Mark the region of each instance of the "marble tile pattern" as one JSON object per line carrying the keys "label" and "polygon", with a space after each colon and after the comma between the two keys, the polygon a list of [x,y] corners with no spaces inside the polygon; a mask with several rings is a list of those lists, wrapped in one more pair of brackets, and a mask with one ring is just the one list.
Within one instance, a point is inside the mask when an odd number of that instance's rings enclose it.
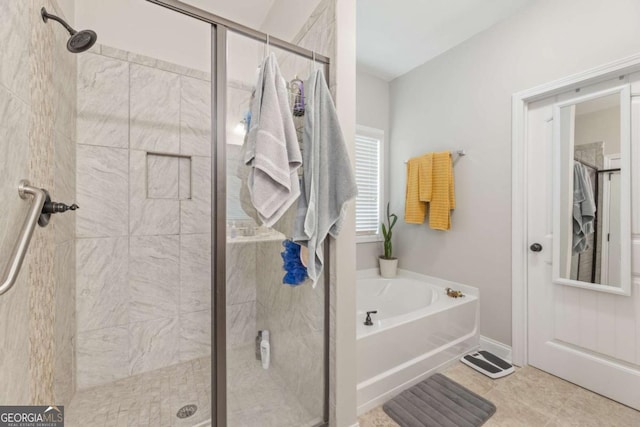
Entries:
{"label": "marble tile pattern", "polygon": [[[34,234],[30,244],[30,258],[27,268],[22,270],[29,273],[29,307],[30,319],[29,342],[38,344],[31,347],[29,359],[31,402],[46,402],[54,397],[55,331],[54,325],[56,316],[54,301],[55,289],[58,284],[54,276],[55,250],[55,229],[47,227]],[[34,12],[37,2],[32,1],[30,16],[31,26],[30,53],[29,61],[31,77],[30,93],[32,114],[29,130],[29,178],[40,187],[54,191],[54,139],[55,127],[53,110],[55,93],[53,83],[53,50],[55,42],[55,32],[52,26],[38,25]],[[51,1],[45,1],[43,6],[53,8]]]}
{"label": "marble tile pattern", "polygon": [[179,282],[180,266],[180,247],[179,236],[138,236],[130,238],[129,294],[129,316],[130,322],[146,321],[161,318],[177,318],[180,292]]}
{"label": "marble tile pattern", "polygon": [[147,175],[148,176],[147,152],[137,150],[129,150],[129,177],[130,182],[129,191],[129,205],[130,209],[129,228],[131,235],[176,235],[180,233],[180,203],[178,199],[153,199],[148,197]]}
{"label": "marble tile pattern", "polygon": [[227,350],[231,349],[254,342],[255,336],[258,329],[256,325],[256,301],[232,305],[227,305],[227,311],[226,315],[227,323]]}
{"label": "marble tile pattern", "polygon": [[[80,390],[210,354],[211,282],[211,185],[209,76],[201,72],[106,46],[97,45],[82,57],[78,66],[78,114],[77,177],[79,213],[83,213],[76,222],[78,269],[77,277],[78,351],[77,383]],[[104,360],[104,353],[111,355],[114,363]]]}
{"label": "marble tile pattern", "polygon": [[[0,156],[3,160],[0,164],[0,175],[7,178],[0,183],[0,201],[4,207],[0,220],[0,259],[6,260],[10,255],[14,241],[25,217],[29,205],[21,200],[17,194],[17,185],[21,179],[28,177],[29,135],[29,123],[31,111],[29,105],[12,93],[6,86],[7,64],[4,59],[15,62],[17,60],[8,58],[8,49],[2,49],[1,55],[3,59],[0,66],[2,77],[0,84]],[[0,381],[4,384],[11,384],[13,387],[0,387],[0,400],[6,404],[26,404],[30,402],[29,377],[29,342],[27,338],[29,333],[29,299],[28,276],[23,270],[12,290],[0,297],[0,348],[5,349],[0,360]],[[22,17],[22,8],[27,2],[5,2],[0,5],[0,19],[4,24],[0,30],[0,36],[4,42],[10,34],[12,28]],[[13,49],[20,49],[14,42]],[[28,257],[25,261],[25,267],[29,262]],[[25,58],[28,62],[28,49]]]}
{"label": "marble tile pattern", "polygon": [[211,308],[211,271],[212,267],[211,250],[211,234],[185,234],[180,237],[180,305],[179,307],[180,313],[200,312]]}
{"label": "marble tile pattern", "polygon": [[179,317],[180,319],[179,343],[178,347],[180,361],[186,361],[207,356],[211,353],[211,309],[197,312],[181,313]]}
{"label": "marble tile pattern", "polygon": [[147,321],[134,322],[129,325],[130,365],[132,375],[150,371],[175,364],[179,361],[179,348],[176,344],[179,340],[179,325],[177,317],[165,317]]}
{"label": "marble tile pattern", "polygon": [[[3,246],[10,250],[30,202],[16,198],[16,186],[20,179],[28,179],[36,186],[47,189],[55,197],[59,194],[65,197],[75,192],[73,177],[74,171],[75,106],[75,58],[71,55],[56,58],[58,40],[63,36],[52,26],[43,25],[38,12],[43,5],[55,13],[61,12],[54,0],[41,1],[3,2],[0,6],[0,41],[3,47],[0,57],[0,126],[3,142],[0,146],[9,148],[0,171],[4,179],[0,199],[9,212],[3,219],[9,227],[6,235],[0,236]],[[9,384],[7,402],[30,404],[57,401],[64,404],[73,394],[73,379],[62,377],[73,370],[73,348],[75,329],[74,311],[75,301],[73,252],[75,243],[73,237],[73,218],[66,218],[57,224],[37,231],[32,239],[28,259],[23,265],[17,285],[3,302],[1,321],[8,331],[1,343],[3,349],[11,356],[0,358],[0,383]],[[69,161],[65,164],[55,157],[58,152],[68,156]]]}
{"label": "marble tile pattern", "polygon": [[324,338],[324,302],[323,279],[315,289],[308,284],[292,287],[282,284],[283,270],[280,254],[282,250],[281,241],[258,243],[256,259],[257,314],[256,329],[270,329],[272,360],[272,369],[281,379],[285,387],[292,390],[306,410],[319,416],[322,414],[324,361],[323,356]]}
{"label": "marble tile pattern", "polygon": [[0,85],[13,93],[25,103],[30,103],[30,86],[32,77],[30,73],[30,49],[28,41],[32,36],[32,26],[31,16],[32,6],[30,1],[21,1],[19,2],[3,2],[1,7],[0,20],[0,45],[4,46],[0,54]]}
{"label": "marble tile pattern", "polygon": [[[211,418],[211,369],[210,358],[193,359],[193,360],[111,382],[107,384],[79,391],[71,402],[65,409],[65,425],[72,427],[99,426],[141,426],[190,427]],[[192,417],[182,420],[176,417],[177,411],[186,404],[197,404],[198,410]]]}
{"label": "marble tile pattern", "polygon": [[130,73],[130,145],[132,149],[144,150],[169,153],[178,153],[180,146],[180,75],[169,72],[132,63]]}
{"label": "marble tile pattern", "polygon": [[[620,404],[532,367],[518,368],[514,374],[497,380],[493,380],[458,362],[442,372],[463,386],[493,402],[498,410],[487,422],[485,426],[603,426],[628,426],[640,424],[640,412]],[[358,418],[361,427],[398,427],[396,423],[385,414],[380,406]]]}
{"label": "marble tile pattern", "polygon": [[256,282],[263,279],[256,276],[257,266],[257,261],[256,254],[258,245],[254,242],[249,242],[235,243],[227,243],[227,256],[226,275],[227,279],[226,283],[227,305],[234,305],[254,301],[256,300]]}
{"label": "marble tile pattern", "polygon": [[191,158],[187,157],[180,157],[179,160],[179,175],[178,179],[179,181],[178,198],[181,200],[187,200],[191,199],[192,174],[191,169]]}
{"label": "marble tile pattern", "polygon": [[228,426],[295,427],[311,427],[320,424],[321,418],[306,409],[300,402],[294,391],[288,388],[273,374],[273,370],[264,370],[254,356],[253,345],[247,345],[233,350],[229,353],[228,386]]}
{"label": "marble tile pattern", "polygon": [[[66,424],[70,427],[99,426],[160,426],[190,427],[211,419],[211,365],[208,357],[195,359],[78,392],[66,409]],[[228,426],[291,427],[311,427],[318,424],[319,419],[308,413],[298,402],[294,395],[271,376],[270,371],[263,370],[258,361],[254,358],[252,346],[243,346],[232,351],[228,358],[229,375],[244,379],[229,384],[228,405]],[[178,409],[187,404],[196,404],[199,410],[191,417],[182,421],[176,417]]]}
{"label": "marble tile pattern", "polygon": [[77,120],[77,126],[78,144],[97,145],[106,147],[129,148],[129,63],[88,52],[78,57]]}
{"label": "marble tile pattern", "polygon": [[211,182],[211,158],[207,157],[193,156],[191,159],[191,198],[187,200],[180,200],[180,229],[181,233],[211,233],[211,197],[212,193]]}
{"label": "marble tile pattern", "polygon": [[[0,259],[5,260],[9,257],[14,243],[30,205],[21,200],[17,193],[17,187],[20,180],[29,176],[29,127],[31,111],[29,105],[8,90],[4,81],[0,85],[0,159],[0,175],[5,178],[0,183],[0,201],[4,208],[0,220]],[[7,349],[0,358],[0,381],[5,384],[12,384],[14,387],[0,387],[0,401],[10,404],[30,403],[29,376],[29,342],[27,338],[29,333],[29,317],[28,295],[29,278],[24,269],[12,290],[0,297],[0,348]],[[0,4],[0,21],[11,19],[9,28],[2,26],[0,33],[6,40],[5,30],[9,31],[21,19],[22,8],[15,8],[14,2]],[[6,57],[8,49],[2,49],[1,56]],[[26,269],[30,261],[28,257],[24,264]]]}
{"label": "marble tile pattern", "polygon": [[[65,136],[75,144],[77,137],[76,121],[77,115],[77,70],[78,56],[69,52],[66,45],[69,37],[68,32],[63,28],[53,29],[55,37],[55,41],[53,49],[53,88],[56,96],[53,100],[53,108],[55,131]],[[71,175],[76,175],[73,169],[69,171]],[[57,150],[57,144],[54,144],[54,150]],[[64,16],[63,12],[59,16]]]}
{"label": "marble tile pattern", "polygon": [[175,156],[151,154],[147,152],[147,163],[146,167],[147,173],[147,198],[158,199],[179,199],[180,177],[179,166],[180,162],[180,158]]}
{"label": "marble tile pattern", "polygon": [[129,330],[127,326],[118,326],[78,333],[77,354],[77,388],[80,390],[97,385],[111,382],[129,376],[130,371],[129,362]]}
{"label": "marble tile pattern", "polygon": [[185,154],[211,157],[211,119],[212,115],[211,104],[211,84],[210,82],[184,76],[181,76],[180,117],[180,152]]}
{"label": "marble tile pattern", "polygon": [[128,194],[129,188],[129,175],[128,171],[129,155],[128,150],[124,149],[77,144],[77,202],[80,207],[76,214],[76,233],[79,238],[92,237],[112,237],[128,235],[129,202]]}
{"label": "marble tile pattern", "polygon": [[76,314],[78,322],[77,329],[81,332],[116,326],[122,326],[129,323],[129,309],[128,262],[129,242],[128,237],[116,237],[114,238],[100,238],[80,239],[76,242],[77,276],[77,305]]}
{"label": "marble tile pattern", "polygon": [[69,403],[75,391],[76,367],[75,359],[76,331],[77,318],[75,310],[76,306],[76,264],[75,241],[70,240],[56,245],[54,259],[55,264],[54,275],[56,279],[56,284],[54,293],[55,309],[54,338],[55,345],[54,358],[54,395],[57,402]]}
{"label": "marble tile pattern", "polygon": [[[54,137],[54,176],[55,200],[62,201],[68,204],[76,203],[76,150],[75,141],[66,136],[60,132],[56,131]],[[76,213],[66,215],[59,215],[55,217],[55,221],[52,221],[50,226],[54,227],[55,231],[55,240],[57,244],[75,240],[76,224]]]}

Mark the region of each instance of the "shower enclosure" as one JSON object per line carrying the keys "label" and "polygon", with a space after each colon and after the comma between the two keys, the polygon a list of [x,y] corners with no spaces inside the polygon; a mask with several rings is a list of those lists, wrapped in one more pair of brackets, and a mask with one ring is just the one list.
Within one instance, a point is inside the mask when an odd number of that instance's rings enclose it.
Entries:
{"label": "shower enclosure", "polygon": [[[259,66],[267,53],[274,53],[293,94],[293,82],[306,79],[312,70],[323,66],[328,79],[335,1],[322,0],[291,44],[175,0],[147,0],[210,30],[210,39],[192,42],[211,45],[210,70],[205,71],[110,46],[97,29],[98,44],[73,56],[64,50],[71,30],[33,19],[43,5],[52,13],[63,15],[54,0],[41,4],[0,6],[0,15],[13,17],[8,28],[34,28],[26,63],[54,86],[31,82],[31,92],[22,93],[25,81],[6,82],[6,68],[0,68],[0,131],[19,143],[29,142],[29,152],[16,154],[22,145],[1,145],[3,157],[32,165],[15,169],[15,178],[29,179],[34,187],[50,189],[53,199],[78,204],[80,210],[52,217],[49,228],[36,228],[23,270],[14,287],[0,297],[0,320],[5,327],[0,343],[12,351],[0,361],[3,382],[16,387],[0,392],[0,404],[65,405],[66,425],[277,426],[318,426],[327,424],[329,392],[329,298],[328,273],[313,287],[307,283],[293,288],[283,284],[282,241],[292,236],[286,222],[271,230],[255,222],[243,209],[239,169],[249,107]],[[7,243],[15,240],[11,230],[24,220],[27,202],[18,203],[18,189],[2,184],[0,201],[9,200],[9,216],[0,232],[3,260]],[[52,111],[63,115],[69,126],[63,126],[53,117],[50,129],[34,119],[33,130],[12,124],[21,117],[46,117]],[[265,369],[255,352],[258,331],[269,331],[270,363]],[[38,162],[41,156],[56,162],[50,177]],[[304,118],[298,110],[294,118],[301,141]],[[28,111],[39,107],[24,100],[44,98],[42,111]],[[49,132],[46,137],[31,137],[39,131]],[[29,373],[31,384],[20,376],[23,371]]]}

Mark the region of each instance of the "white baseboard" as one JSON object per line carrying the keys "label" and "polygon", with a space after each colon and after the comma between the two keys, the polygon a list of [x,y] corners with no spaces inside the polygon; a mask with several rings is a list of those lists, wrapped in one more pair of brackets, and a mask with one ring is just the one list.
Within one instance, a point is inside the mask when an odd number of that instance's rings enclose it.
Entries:
{"label": "white baseboard", "polygon": [[486,350],[510,362],[512,361],[512,347],[502,343],[487,337],[480,335],[480,349]]}

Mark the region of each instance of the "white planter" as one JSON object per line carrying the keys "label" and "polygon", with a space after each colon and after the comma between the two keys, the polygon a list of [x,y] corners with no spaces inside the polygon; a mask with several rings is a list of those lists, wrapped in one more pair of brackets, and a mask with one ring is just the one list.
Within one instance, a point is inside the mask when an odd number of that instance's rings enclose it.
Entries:
{"label": "white planter", "polygon": [[382,277],[387,278],[393,278],[397,276],[397,271],[398,259],[385,259],[380,257],[379,259],[380,273]]}

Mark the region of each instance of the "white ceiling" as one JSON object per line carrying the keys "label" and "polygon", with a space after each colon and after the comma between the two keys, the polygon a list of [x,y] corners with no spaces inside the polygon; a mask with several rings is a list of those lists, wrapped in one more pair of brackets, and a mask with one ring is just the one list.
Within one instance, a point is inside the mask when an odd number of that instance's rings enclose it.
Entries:
{"label": "white ceiling", "polygon": [[254,28],[259,28],[276,0],[260,0],[238,1],[212,0],[187,0],[184,2],[230,20]]}
{"label": "white ceiling", "polygon": [[383,0],[357,0],[357,54],[358,66],[368,72],[387,81],[391,80],[405,73],[437,56],[508,17],[533,0]]}
{"label": "white ceiling", "polygon": [[288,41],[292,41],[321,0],[245,0],[241,1],[229,0],[182,0],[194,6],[243,25],[260,30],[278,38]]}

